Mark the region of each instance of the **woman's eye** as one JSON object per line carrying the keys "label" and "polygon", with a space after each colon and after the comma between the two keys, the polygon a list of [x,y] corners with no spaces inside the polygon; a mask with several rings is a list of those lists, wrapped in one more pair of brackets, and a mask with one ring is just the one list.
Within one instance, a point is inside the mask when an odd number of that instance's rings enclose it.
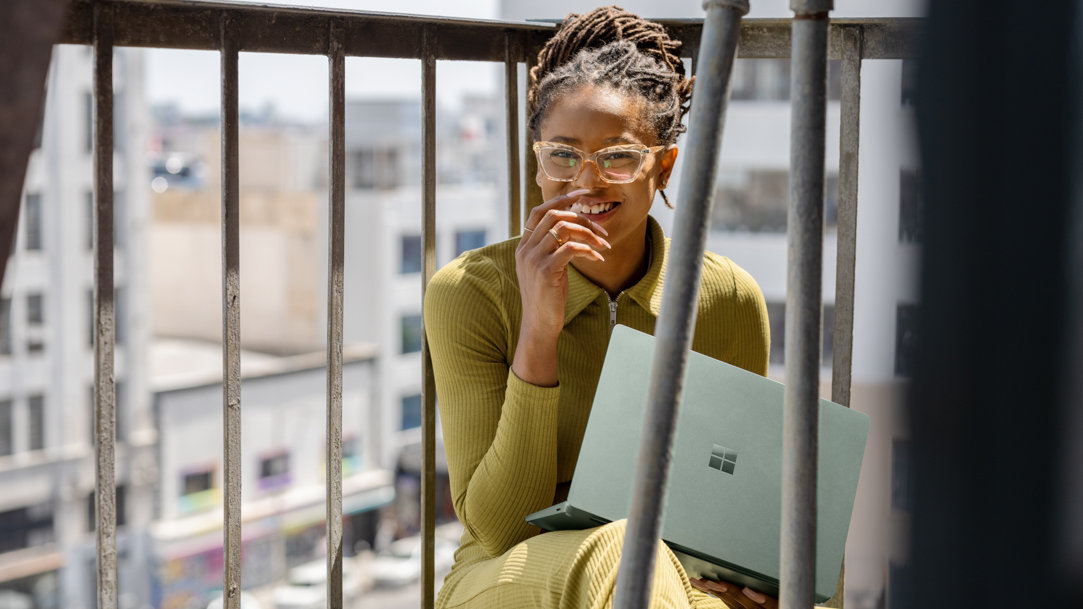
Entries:
{"label": "woman's eye", "polygon": [[578,163],[579,155],[571,151],[565,150],[555,150],[550,153],[550,158],[559,163],[570,166]]}

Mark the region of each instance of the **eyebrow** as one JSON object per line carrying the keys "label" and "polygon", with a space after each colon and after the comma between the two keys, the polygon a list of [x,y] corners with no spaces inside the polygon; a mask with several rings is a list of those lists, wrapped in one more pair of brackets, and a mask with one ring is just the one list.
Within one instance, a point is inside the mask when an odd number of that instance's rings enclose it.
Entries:
{"label": "eyebrow", "polygon": [[[642,143],[625,136],[613,136],[602,141],[606,146],[622,144],[642,145]],[[578,146],[582,142],[578,139],[573,137],[555,136],[548,140],[550,141],[570,145]]]}

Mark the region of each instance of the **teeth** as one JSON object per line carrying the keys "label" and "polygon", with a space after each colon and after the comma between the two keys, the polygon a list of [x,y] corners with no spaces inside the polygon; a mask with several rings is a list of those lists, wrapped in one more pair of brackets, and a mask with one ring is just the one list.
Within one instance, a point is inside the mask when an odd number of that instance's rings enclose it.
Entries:
{"label": "teeth", "polygon": [[570,206],[569,210],[577,213],[598,214],[608,211],[614,207],[614,202],[601,202],[588,205],[580,202],[575,202]]}

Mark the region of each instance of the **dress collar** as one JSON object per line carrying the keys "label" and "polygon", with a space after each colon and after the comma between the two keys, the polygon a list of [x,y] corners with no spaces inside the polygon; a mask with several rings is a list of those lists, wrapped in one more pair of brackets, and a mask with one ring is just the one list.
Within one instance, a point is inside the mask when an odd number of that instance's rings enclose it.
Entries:
{"label": "dress collar", "polygon": [[[646,273],[637,283],[621,292],[655,316],[659,316],[662,300],[662,289],[669,244],[660,226],[653,217],[648,216],[648,228],[652,250],[651,261]],[[604,290],[589,280],[573,267],[568,265],[569,292],[565,307],[564,325],[566,325],[589,305],[600,297],[609,298]]]}

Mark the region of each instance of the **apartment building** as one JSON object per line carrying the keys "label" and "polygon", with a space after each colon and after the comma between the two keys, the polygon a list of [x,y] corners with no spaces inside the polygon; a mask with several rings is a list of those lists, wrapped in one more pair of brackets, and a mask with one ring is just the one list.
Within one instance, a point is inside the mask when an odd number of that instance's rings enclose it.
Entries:
{"label": "apartment building", "polygon": [[[6,489],[0,499],[0,592],[31,607],[75,609],[92,606],[95,581],[93,331],[93,212],[92,151],[93,134],[92,53],[89,47],[56,46],[47,82],[48,94],[34,151],[28,164],[17,236],[0,293],[0,488]],[[154,436],[147,397],[145,359],[148,338],[145,258],[138,253],[144,248],[147,205],[144,144],[147,130],[141,50],[118,49],[114,63],[115,109],[115,257],[117,441],[116,462],[119,569],[123,607],[143,607],[149,594],[145,580],[138,575],[148,553],[142,532],[151,518],[155,469],[153,458]]]}

